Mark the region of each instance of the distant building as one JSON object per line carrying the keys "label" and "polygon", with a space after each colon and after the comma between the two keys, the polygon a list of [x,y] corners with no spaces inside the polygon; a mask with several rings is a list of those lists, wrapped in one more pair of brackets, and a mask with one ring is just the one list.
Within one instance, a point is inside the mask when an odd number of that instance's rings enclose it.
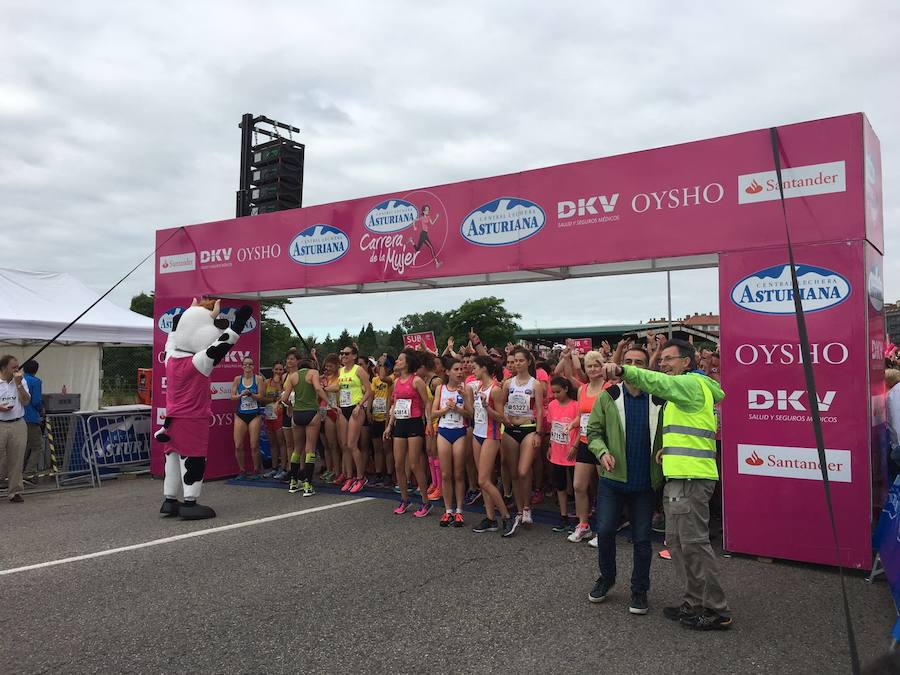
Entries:
{"label": "distant building", "polygon": [[900,302],[896,302],[892,304],[886,304],[884,307],[885,331],[889,337],[888,339],[896,344],[900,341]]}
{"label": "distant building", "polygon": [[[703,314],[695,313],[679,319],[673,319],[673,324],[676,323],[708,333],[718,336],[720,332],[720,316],[711,313]],[[668,324],[668,319],[664,318],[652,319],[648,323],[657,324]]]}

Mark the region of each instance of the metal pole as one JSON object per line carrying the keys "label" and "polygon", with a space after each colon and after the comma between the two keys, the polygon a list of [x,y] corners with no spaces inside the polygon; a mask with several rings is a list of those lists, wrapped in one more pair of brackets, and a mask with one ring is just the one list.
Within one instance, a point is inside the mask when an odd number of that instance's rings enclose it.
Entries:
{"label": "metal pole", "polygon": [[240,217],[249,215],[248,200],[250,184],[251,155],[252,141],[252,135],[254,123],[252,114],[243,114],[240,126],[242,132],[241,137],[240,168],[239,187],[236,200],[236,217]]}
{"label": "metal pole", "polygon": [[668,311],[668,337],[671,341],[673,332],[672,325],[672,306],[671,283],[671,274],[669,270],[666,271],[667,279],[667,289]]}

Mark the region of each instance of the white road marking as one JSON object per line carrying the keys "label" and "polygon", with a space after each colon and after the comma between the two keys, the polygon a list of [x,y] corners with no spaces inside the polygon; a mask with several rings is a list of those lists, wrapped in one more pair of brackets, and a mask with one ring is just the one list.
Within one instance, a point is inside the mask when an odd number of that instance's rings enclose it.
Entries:
{"label": "white road marking", "polygon": [[364,497],[277,515],[216,527],[196,531],[102,551],[3,570],[0,570],[0,576],[2,576],[81,561],[175,542],[183,540],[285,519],[371,501],[374,497]]}

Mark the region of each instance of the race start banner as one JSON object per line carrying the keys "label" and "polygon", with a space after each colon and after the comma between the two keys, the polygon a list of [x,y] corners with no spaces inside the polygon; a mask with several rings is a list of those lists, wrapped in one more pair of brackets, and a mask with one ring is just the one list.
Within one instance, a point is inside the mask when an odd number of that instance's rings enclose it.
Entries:
{"label": "race start banner", "polygon": [[[863,113],[777,127],[783,173],[779,187],[768,129],[480,179],[412,189],[260,215],[157,231],[155,320],[197,295],[227,298],[234,306],[248,300],[463,287],[719,266],[722,372],[724,390],[722,461],[726,548],[735,552],[830,564],[835,560],[801,366],[786,249],[785,215],[789,224],[813,349],[812,355],[841,544],[840,563],[865,569],[871,565],[872,512],[884,494],[883,401],[884,394],[882,257],[884,249],[880,143]],[[223,428],[215,466],[235,471],[232,442]],[[214,379],[222,388],[221,415],[233,414],[223,388],[237,373],[239,361]],[[258,354],[258,330],[243,337],[237,349]],[[160,401],[162,368],[154,368],[154,401]],[[372,294],[374,303],[392,302]]]}
{"label": "race start banner", "polygon": [[435,337],[433,331],[428,331],[403,335],[403,341],[404,347],[410,347],[416,349],[425,349],[433,353],[438,353]]}

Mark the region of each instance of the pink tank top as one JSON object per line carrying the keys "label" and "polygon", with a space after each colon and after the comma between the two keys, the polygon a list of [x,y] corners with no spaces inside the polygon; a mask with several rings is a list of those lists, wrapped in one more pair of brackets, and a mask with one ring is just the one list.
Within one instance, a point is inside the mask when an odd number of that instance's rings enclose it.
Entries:
{"label": "pink tank top", "polygon": [[[405,381],[399,377],[395,382],[392,397],[393,402],[397,405],[398,401],[409,400],[409,419],[421,418],[423,413],[421,398],[413,383],[415,375],[410,375]],[[395,415],[397,419],[406,419],[406,417],[400,417]]]}
{"label": "pink tank top", "polygon": [[191,357],[174,358],[170,357],[166,362],[165,370],[167,379],[166,400],[166,416],[172,418],[209,418],[211,411],[210,378],[201,373],[194,365]]}

